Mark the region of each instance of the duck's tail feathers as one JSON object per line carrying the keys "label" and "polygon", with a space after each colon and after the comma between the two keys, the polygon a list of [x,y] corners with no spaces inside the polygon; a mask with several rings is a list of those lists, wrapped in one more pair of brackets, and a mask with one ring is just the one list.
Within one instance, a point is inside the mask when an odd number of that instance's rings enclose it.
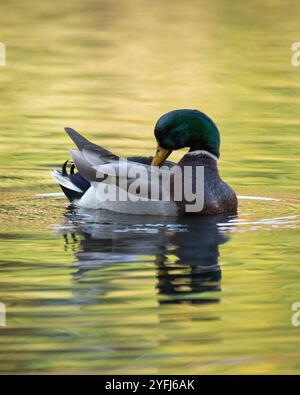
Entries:
{"label": "duck's tail feathers", "polygon": [[66,196],[69,200],[71,202],[75,200],[79,200],[89,188],[91,184],[83,177],[82,177],[80,173],[75,173],[74,171],[75,167],[73,163],[70,169],[70,173],[67,172],[67,167],[69,160],[63,164],[61,171],[51,170],[50,172],[54,180],[58,182],[62,190]]}

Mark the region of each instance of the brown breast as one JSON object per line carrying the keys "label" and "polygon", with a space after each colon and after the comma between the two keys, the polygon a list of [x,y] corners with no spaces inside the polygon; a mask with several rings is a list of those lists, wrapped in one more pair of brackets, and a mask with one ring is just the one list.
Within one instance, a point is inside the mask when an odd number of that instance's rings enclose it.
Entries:
{"label": "brown breast", "polygon": [[[186,180],[188,184],[192,184],[190,189],[195,194],[198,190],[197,197],[200,190],[203,190],[203,195],[204,201],[203,208],[199,211],[194,211],[188,212],[187,205],[192,206],[195,202],[186,200],[184,191],[182,190],[182,200],[178,201],[174,198],[176,204],[181,215],[199,215],[203,216],[210,215],[233,215],[237,214],[237,209],[238,205],[236,195],[232,188],[228,185],[220,178],[217,165],[217,161],[215,160],[207,154],[203,153],[193,154],[187,153],[180,161],[177,165],[181,167],[182,181],[182,188],[184,184],[184,172],[192,174],[190,179]],[[199,177],[196,176],[197,172],[196,170],[197,166],[202,166],[204,171],[204,177],[203,184],[200,178],[200,186],[199,183]],[[198,170],[199,171],[198,176],[202,172]],[[189,169],[184,170],[189,166]]]}

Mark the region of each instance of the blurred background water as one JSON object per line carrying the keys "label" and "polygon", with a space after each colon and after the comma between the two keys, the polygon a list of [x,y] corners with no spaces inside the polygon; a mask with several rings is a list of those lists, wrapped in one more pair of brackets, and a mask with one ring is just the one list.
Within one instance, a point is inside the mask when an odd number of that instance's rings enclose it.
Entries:
{"label": "blurred background water", "polygon": [[[291,325],[291,305],[300,299],[299,239],[300,69],[291,65],[291,44],[299,39],[300,2],[280,0],[231,2],[225,0],[199,1],[96,0],[32,1],[11,0],[0,4],[0,39],[7,47],[7,66],[0,68],[0,204],[0,301],[6,305],[6,327],[0,327],[0,372],[18,373],[300,373],[299,349],[300,329]],[[87,137],[120,155],[152,154],[155,148],[153,127],[160,114],[175,108],[196,108],[208,113],[220,128],[222,140],[220,170],[222,176],[240,195],[270,197],[276,200],[240,200],[239,218],[187,220],[140,217],[78,211],[67,206],[64,198],[35,196],[59,191],[48,174],[51,167],[58,168],[67,157],[72,144],[64,133],[63,127],[70,126],[84,133]],[[179,159],[183,152],[173,153],[171,160]]]}

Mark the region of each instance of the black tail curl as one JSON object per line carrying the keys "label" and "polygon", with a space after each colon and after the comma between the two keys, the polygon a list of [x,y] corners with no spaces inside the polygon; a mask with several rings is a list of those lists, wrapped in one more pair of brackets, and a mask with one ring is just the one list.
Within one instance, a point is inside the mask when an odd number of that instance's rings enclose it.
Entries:
{"label": "black tail curl", "polygon": [[71,164],[69,172],[69,174],[67,170],[67,165],[72,161],[68,160],[62,165],[62,170],[61,172],[63,176],[68,178],[72,183],[73,184],[83,192],[79,192],[66,187],[60,184],[60,186],[63,192],[66,196],[70,202],[81,199],[81,198],[90,187],[91,186],[90,182],[85,179],[85,178],[81,176],[79,172],[75,172],[75,165]]}

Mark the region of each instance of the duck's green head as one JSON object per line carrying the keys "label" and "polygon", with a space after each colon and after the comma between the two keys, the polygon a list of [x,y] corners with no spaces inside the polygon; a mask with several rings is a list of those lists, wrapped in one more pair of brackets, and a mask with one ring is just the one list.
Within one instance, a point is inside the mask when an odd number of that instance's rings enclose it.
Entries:
{"label": "duck's green head", "polygon": [[219,158],[220,138],[218,128],[208,116],[198,110],[182,109],[169,112],[163,115],[156,124],[154,132],[158,145],[156,154],[151,164],[160,166],[173,150],[177,150],[185,147],[189,147],[190,151],[201,150],[205,150]]}

